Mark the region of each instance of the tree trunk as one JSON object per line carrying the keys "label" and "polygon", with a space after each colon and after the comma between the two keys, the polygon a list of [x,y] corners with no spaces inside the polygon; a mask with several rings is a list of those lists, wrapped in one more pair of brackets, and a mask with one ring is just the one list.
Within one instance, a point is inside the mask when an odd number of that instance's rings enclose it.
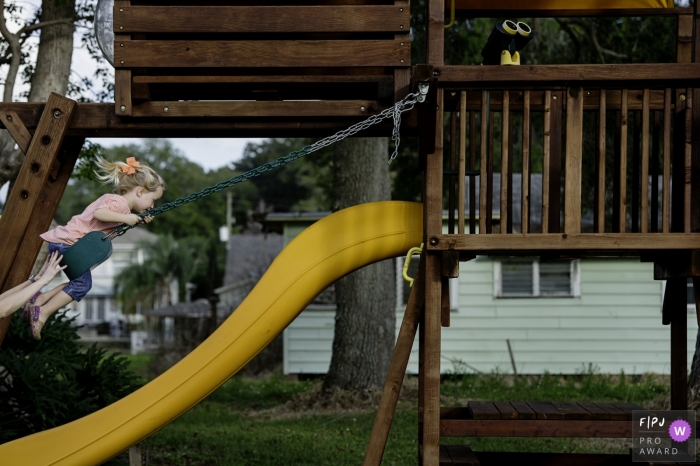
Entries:
{"label": "tree trunk", "polygon": [[[335,285],[337,304],[334,341],[330,367],[324,382],[324,390],[336,388],[356,390],[382,387],[394,349],[396,304],[394,260],[387,260],[363,268],[339,280]],[[388,140],[384,138],[355,138],[341,141],[335,145],[334,158],[334,211],[359,204],[390,199],[390,180],[387,162],[388,156]]]}
{"label": "tree trunk", "polygon": [[[62,95],[67,94],[73,48],[73,39],[74,27],[73,23],[51,25],[41,29],[35,69],[31,81],[31,88],[28,100],[32,102],[46,101],[52,91]],[[14,149],[15,142],[6,130],[0,130],[0,188],[8,181],[14,180],[18,174],[25,157],[19,149]],[[41,18],[42,22],[75,17],[75,0],[43,0]]]}
{"label": "tree trunk", "polygon": [[[29,102],[46,101],[51,92],[55,92],[65,96],[68,88],[73,48],[73,41],[74,27],[73,23],[62,23],[42,28],[40,34],[40,42],[35,69],[31,81],[31,88],[29,96]],[[75,17],[75,0],[42,0],[42,7],[41,22],[51,21]]]}

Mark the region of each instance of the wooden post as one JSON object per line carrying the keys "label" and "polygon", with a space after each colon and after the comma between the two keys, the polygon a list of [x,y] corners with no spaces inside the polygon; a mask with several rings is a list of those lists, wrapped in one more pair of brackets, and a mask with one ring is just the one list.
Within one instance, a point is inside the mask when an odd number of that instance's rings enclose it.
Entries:
{"label": "wooden post", "polygon": [[419,265],[419,269],[414,282],[405,311],[381,398],[371,433],[363,464],[365,466],[376,466],[380,465],[401,390],[404,377],[424,304],[424,292],[425,254],[422,254]]}
{"label": "wooden post", "polygon": [[649,89],[644,89],[643,94],[642,126],[641,131],[641,218],[640,233],[647,233],[649,229],[649,144],[650,130],[649,99],[650,93]]}
{"label": "wooden post", "polygon": [[[425,327],[422,402],[423,406],[422,454],[424,466],[439,466],[440,414],[440,347],[442,298],[441,267],[441,252],[427,252],[425,259],[425,309],[423,322]],[[424,223],[426,242],[430,243],[431,235],[442,234],[442,195],[443,139],[444,91],[439,88],[437,100],[438,105],[435,141],[435,153],[428,156],[425,176]]]}
{"label": "wooden post", "polygon": [[140,444],[136,444],[129,448],[129,466],[142,466],[142,460],[141,449]]}
{"label": "wooden post", "polygon": [[546,90],[544,98],[544,112],[543,163],[542,186],[542,233],[549,233],[550,180],[551,140],[551,113],[552,91]]}
{"label": "wooden post", "polygon": [[[0,221],[0,263],[8,265],[0,269],[0,288],[5,291],[19,284],[29,276],[42,242],[38,235],[48,229],[60,199],[69,179],[83,140],[68,139],[63,147],[65,137],[76,103],[57,94],[51,94],[29,147],[12,192],[8,197],[4,213]],[[11,318],[0,319],[0,345],[8,328]]]}

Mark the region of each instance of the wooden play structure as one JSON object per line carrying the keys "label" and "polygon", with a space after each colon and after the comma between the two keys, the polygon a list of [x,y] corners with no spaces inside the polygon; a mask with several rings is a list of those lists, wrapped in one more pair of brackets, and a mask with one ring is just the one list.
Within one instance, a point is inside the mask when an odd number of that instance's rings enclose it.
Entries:
{"label": "wooden play structure", "polygon": [[[440,405],[440,327],[449,325],[447,279],[459,274],[459,262],[481,255],[529,255],[550,259],[632,254],[654,264],[655,278],[667,280],[662,323],[670,326],[672,409],[687,409],[686,277],[700,283],[700,132],[691,129],[700,127],[700,73],[699,10],[669,6],[664,0],[613,0],[591,9],[588,1],[455,1],[456,14],[462,17],[625,16],[662,15],[677,18],[677,63],[609,65],[444,66],[444,26],[451,2],[427,0],[426,63],[411,67],[409,2],[405,0],[311,0],[296,2],[229,0],[213,1],[116,0],[114,11],[115,104],[82,104],[53,94],[47,103],[1,103],[0,121],[27,155],[0,222],[0,264],[0,283],[5,290],[27,279],[41,243],[38,234],[48,229],[85,137],[261,137],[326,136],[393,105],[420,85],[429,85],[428,99],[403,121],[405,130],[420,134],[419,161],[423,177],[423,222],[425,250],[404,318],[364,464],[380,465],[414,337],[419,334],[419,464],[628,464],[629,456],[473,452],[465,445],[440,445],[442,437],[631,437],[631,410],[641,408],[630,404],[491,402],[472,402],[466,409]],[[542,206],[530,202],[530,156],[533,134],[542,134],[543,161]],[[522,161],[521,224],[514,229],[512,181],[515,157]],[[493,176],[500,176],[500,217],[493,218]],[[365,136],[388,136],[390,122],[369,128]],[[595,175],[584,174],[583,157],[595,157]],[[595,137],[595,153],[584,152],[584,134]],[[449,211],[447,234],[443,234],[443,208]],[[1,340],[10,319],[0,324]],[[590,212],[593,227],[581,220]],[[605,173],[612,155],[614,171]],[[607,135],[615,135],[611,151]],[[515,154],[515,138],[522,150]],[[514,131],[516,115],[520,134]]]}

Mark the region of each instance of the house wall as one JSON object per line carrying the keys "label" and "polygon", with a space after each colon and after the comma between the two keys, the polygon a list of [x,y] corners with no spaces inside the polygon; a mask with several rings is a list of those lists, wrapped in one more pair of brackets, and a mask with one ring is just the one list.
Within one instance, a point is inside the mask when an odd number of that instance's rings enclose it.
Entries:
{"label": "house wall", "polygon": [[[442,372],[496,371],[513,373],[506,341],[510,342],[518,373],[575,373],[583,371],[590,365],[604,373],[636,373],[653,372],[665,374],[670,373],[670,327],[661,326],[662,282],[653,281],[652,264],[633,259],[581,259],[580,272],[580,298],[494,298],[494,260],[482,257],[460,265],[459,292],[459,308],[451,314],[451,327],[442,329]],[[329,367],[334,329],[334,309],[327,308],[307,308],[284,332],[284,373],[325,373]],[[688,313],[688,364],[692,361],[697,331],[696,317]],[[417,373],[417,345],[416,341],[408,367],[409,373]],[[400,326],[403,310],[397,311],[397,333]]]}

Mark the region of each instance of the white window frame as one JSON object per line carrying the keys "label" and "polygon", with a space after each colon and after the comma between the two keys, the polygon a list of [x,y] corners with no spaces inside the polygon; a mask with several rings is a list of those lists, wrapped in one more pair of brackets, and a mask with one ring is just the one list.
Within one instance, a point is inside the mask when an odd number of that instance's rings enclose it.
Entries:
{"label": "white window frame", "polygon": [[540,262],[539,258],[522,258],[532,261],[533,265],[533,294],[511,294],[503,295],[502,286],[502,263],[500,259],[495,259],[493,268],[494,298],[501,299],[513,299],[524,298],[528,299],[539,298],[575,298],[580,297],[581,293],[580,272],[580,260],[576,259],[570,262],[570,286],[571,294],[541,294],[540,287]]}
{"label": "white window frame", "polygon": [[[402,274],[405,257],[398,257],[396,260],[396,306],[397,311],[404,312],[407,303],[403,301],[403,288],[405,281]],[[450,308],[451,312],[458,312],[459,308],[459,278],[449,278],[449,288]],[[414,255],[411,261],[419,261],[419,255]]]}

